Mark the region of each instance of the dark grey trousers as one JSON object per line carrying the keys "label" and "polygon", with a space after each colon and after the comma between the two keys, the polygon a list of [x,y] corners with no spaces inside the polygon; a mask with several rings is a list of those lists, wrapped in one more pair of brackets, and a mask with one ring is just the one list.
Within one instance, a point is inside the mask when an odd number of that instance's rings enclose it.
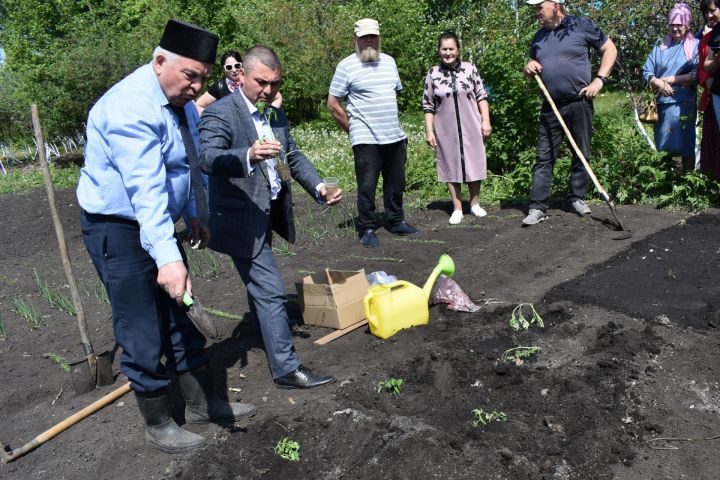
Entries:
{"label": "dark grey trousers", "polygon": [[[538,128],[536,162],[533,168],[532,186],[530,196],[530,208],[544,211],[548,208],[547,204],[552,189],[553,169],[559,153],[565,135],[561,125],[552,109],[546,100],[541,108]],[[588,162],[592,135],[592,126],[594,111],[592,101],[585,99],[564,104],[559,102],[557,105],[562,117],[580,150]],[[581,161],[572,149],[572,160],[570,176],[570,193],[568,197],[570,201],[584,198],[587,191],[590,178]]]}

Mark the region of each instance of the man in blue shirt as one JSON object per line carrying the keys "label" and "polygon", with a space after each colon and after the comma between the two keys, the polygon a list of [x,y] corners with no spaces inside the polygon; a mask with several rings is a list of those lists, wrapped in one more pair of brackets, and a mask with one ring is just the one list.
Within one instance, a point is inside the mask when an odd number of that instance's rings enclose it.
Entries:
{"label": "man in blue shirt", "polygon": [[[581,152],[588,160],[592,134],[593,108],[592,99],[598,94],[610,74],[617,55],[616,47],[591,20],[582,17],[566,16],[564,8],[564,0],[526,0],[528,4],[536,6],[536,16],[543,27],[535,34],[530,51],[530,59],[523,70],[527,76],[542,75],[542,79]],[[537,141],[537,153],[530,196],[531,202],[527,217],[522,222],[523,226],[534,225],[547,219],[547,202],[551,194],[553,168],[559,152],[564,131],[546,99],[541,109]],[[574,150],[570,176],[570,204],[574,211],[580,215],[591,214],[590,210],[584,201],[590,177]],[[592,77],[589,53],[591,47],[601,54],[601,64],[595,77]]]}
{"label": "man in blue shirt", "polygon": [[184,214],[192,231],[192,242],[203,248],[209,239],[205,193],[200,176],[194,174],[191,189],[191,171],[199,174],[197,126],[198,115],[191,101],[200,93],[212,71],[218,42],[216,35],[191,24],[170,20],[150,63],[137,69],[106,92],[91,109],[87,123],[87,145],[77,193],[82,212],[81,223],[85,244],[109,296],[116,340],[123,350],[120,362],[123,373],[129,378],[146,425],[146,441],[165,452],[176,453],[206,446],[205,439],[178,426],[171,417],[168,398],[169,372],[174,371],[186,402],[186,420],[190,423],[237,420],[255,414],[254,405],[223,402],[215,394],[204,348],[205,340],[189,319],[182,305],[183,294],[192,290],[182,248],[175,232],[175,222]]}

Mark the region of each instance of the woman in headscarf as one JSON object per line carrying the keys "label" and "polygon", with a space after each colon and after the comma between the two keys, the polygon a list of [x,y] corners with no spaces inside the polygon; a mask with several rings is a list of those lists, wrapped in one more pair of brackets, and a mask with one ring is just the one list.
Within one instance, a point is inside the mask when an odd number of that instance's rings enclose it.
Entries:
{"label": "woman in headscarf", "polygon": [[657,94],[656,100],[658,107],[659,120],[654,127],[654,136],[657,150],[682,157],[682,168],[686,171],[694,169],[695,161],[695,146],[696,96],[698,53],[698,41],[690,31],[691,11],[685,3],[676,3],[668,16],[669,35],[655,45],[643,67],[643,78]]}

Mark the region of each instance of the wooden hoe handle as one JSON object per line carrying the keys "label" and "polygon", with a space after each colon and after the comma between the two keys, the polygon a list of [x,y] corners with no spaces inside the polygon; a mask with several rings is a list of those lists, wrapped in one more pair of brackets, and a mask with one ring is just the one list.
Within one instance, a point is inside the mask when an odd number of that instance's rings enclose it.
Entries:
{"label": "wooden hoe handle", "polygon": [[539,75],[534,75],[535,78],[545,97],[550,105],[563,129],[576,154],[580,159],[599,193],[607,203],[609,201],[609,196],[600,184],[590,166],[575,141],[554,102]]}
{"label": "wooden hoe handle", "polygon": [[116,400],[131,391],[130,383],[127,383],[113,391],[86,407],[39,435],[29,442],[21,447],[12,451],[7,452],[1,443],[0,446],[2,457],[2,463],[8,463],[24,455],[58,435],[80,421],[115,401]]}

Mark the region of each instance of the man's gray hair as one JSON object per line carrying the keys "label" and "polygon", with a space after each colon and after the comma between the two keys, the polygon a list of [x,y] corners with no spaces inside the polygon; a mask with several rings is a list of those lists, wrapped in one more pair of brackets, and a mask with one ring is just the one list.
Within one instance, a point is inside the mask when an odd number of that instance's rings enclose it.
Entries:
{"label": "man's gray hair", "polygon": [[265,66],[272,70],[276,70],[282,67],[278,56],[271,48],[263,45],[258,45],[248,49],[243,56],[243,67],[246,72],[251,70],[260,64]]}
{"label": "man's gray hair", "polygon": [[152,63],[155,64],[158,56],[161,55],[166,59],[169,65],[174,64],[177,60],[181,58],[181,56],[173,52],[171,52],[157,45],[153,52]]}

